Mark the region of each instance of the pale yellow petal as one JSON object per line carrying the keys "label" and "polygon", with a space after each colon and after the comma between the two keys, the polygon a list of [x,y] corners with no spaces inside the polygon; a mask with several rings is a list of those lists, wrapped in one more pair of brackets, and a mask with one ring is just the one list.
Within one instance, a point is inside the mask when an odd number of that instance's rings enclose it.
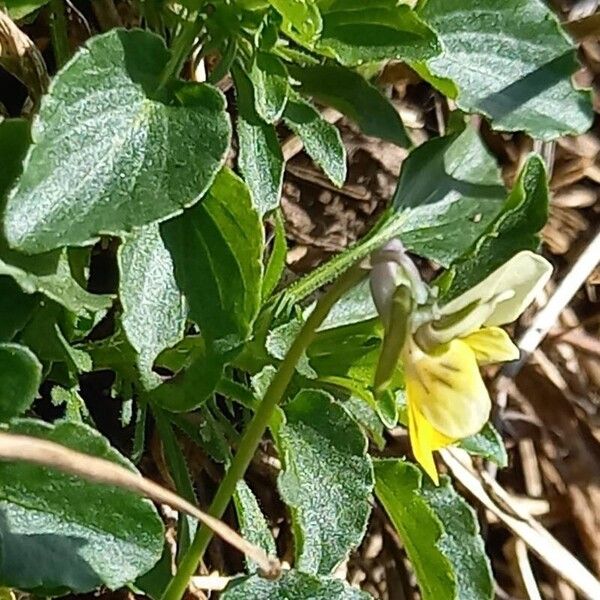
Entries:
{"label": "pale yellow petal", "polygon": [[481,376],[473,350],[463,340],[454,340],[431,353],[424,353],[411,338],[403,358],[405,366],[408,400],[429,422],[436,431],[452,439],[461,439],[479,432],[488,419],[491,407],[490,397]]}
{"label": "pale yellow petal", "polygon": [[477,362],[481,365],[517,360],[520,354],[518,348],[512,341],[509,335],[503,329],[496,327],[486,327],[460,339],[467,344],[475,354]]}
{"label": "pale yellow petal", "polygon": [[411,447],[416,459],[435,484],[438,485],[439,480],[437,471],[433,456],[434,451],[452,444],[456,441],[437,432],[414,405],[410,403],[410,394],[408,400],[408,410],[409,432]]}
{"label": "pale yellow petal", "polygon": [[552,272],[552,265],[538,254],[528,251],[521,251],[482,281],[461,295],[440,308],[440,315],[445,316],[456,314],[471,306],[478,309],[467,315],[458,323],[453,325],[453,335],[457,334],[459,326],[463,329],[458,335],[465,335],[483,326],[497,326],[513,322],[533,300],[547,282]]}

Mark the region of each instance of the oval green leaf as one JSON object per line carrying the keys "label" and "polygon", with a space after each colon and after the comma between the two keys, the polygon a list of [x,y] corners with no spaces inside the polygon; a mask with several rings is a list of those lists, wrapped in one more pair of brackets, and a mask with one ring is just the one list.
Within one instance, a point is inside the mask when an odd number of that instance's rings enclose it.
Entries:
{"label": "oval green leaf", "polygon": [[166,219],[198,201],[210,185],[223,163],[229,147],[231,129],[223,95],[210,85],[175,82],[161,88],[161,74],[170,56],[161,38],[145,31],[116,29],[91,39],[55,77],[32,128],[33,143],[26,156],[23,174],[8,199],[5,218],[5,232],[10,245],[27,252],[37,253],[65,245],[86,245],[102,234],[121,235],[135,227]]}

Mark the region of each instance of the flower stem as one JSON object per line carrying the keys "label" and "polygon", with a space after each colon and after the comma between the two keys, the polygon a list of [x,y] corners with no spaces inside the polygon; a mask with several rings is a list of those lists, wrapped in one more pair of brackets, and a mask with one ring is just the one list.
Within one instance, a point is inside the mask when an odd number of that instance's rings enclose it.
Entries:
{"label": "flower stem", "polygon": [[65,13],[63,0],[51,0],[50,6],[51,10],[50,27],[52,44],[57,71],[66,63],[70,56],[70,52],[66,17]]}
{"label": "flower stem", "polygon": [[[234,457],[219,487],[208,512],[216,518],[221,518],[234,494],[238,481],[243,477],[257,449],[277,406],[284,395],[300,358],[313,339],[317,329],[327,316],[331,308],[339,298],[362,278],[363,273],[359,267],[354,267],[344,273],[319,300],[286,354],[271,382],[257,410],[244,433]],[[162,600],[181,600],[190,579],[196,571],[200,561],[213,535],[211,530],[203,526],[198,529],[189,551],[183,558],[176,573],[163,594]]]}
{"label": "flower stem", "polygon": [[173,41],[171,52],[171,56],[164,69],[160,77],[159,87],[162,88],[173,78],[177,78],[179,75],[196,39],[200,32],[204,23],[203,15],[197,14],[193,20],[187,20],[182,26],[179,32]]}

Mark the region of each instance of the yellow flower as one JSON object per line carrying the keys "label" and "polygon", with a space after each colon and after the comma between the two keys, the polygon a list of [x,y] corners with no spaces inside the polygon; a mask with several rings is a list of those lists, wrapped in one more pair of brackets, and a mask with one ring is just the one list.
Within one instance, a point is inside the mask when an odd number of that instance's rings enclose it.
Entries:
{"label": "yellow flower", "polygon": [[[479,432],[489,418],[491,401],[479,370],[481,365],[514,360],[519,357],[519,350],[499,326],[514,321],[530,303],[549,278],[552,266],[536,253],[525,251],[516,255],[475,287],[443,306],[422,306],[403,316],[409,323],[402,329],[397,326],[398,314],[394,314],[395,298],[401,297],[397,290],[389,297],[374,290],[374,297],[386,326],[386,337],[399,329],[407,332],[403,340],[385,340],[375,383],[375,393],[381,392],[389,382],[391,348],[398,348],[405,375],[409,434],[412,448],[416,459],[437,485],[438,478],[432,452]],[[398,281],[405,282],[407,278],[397,277]]]}
{"label": "yellow flower", "polygon": [[414,456],[437,485],[438,478],[433,456],[434,451],[449,445],[462,438],[478,433],[489,418],[491,401],[479,370],[479,365],[518,359],[519,351],[504,330],[497,327],[486,327],[468,335],[434,347],[425,352],[411,335],[404,347],[401,359],[405,370],[406,392],[410,441]]}

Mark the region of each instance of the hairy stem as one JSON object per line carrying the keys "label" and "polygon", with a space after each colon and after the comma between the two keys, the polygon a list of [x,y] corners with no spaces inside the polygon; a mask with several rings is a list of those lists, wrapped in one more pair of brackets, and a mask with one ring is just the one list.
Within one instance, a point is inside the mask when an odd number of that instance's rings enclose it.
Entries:
{"label": "hairy stem", "polygon": [[[209,510],[209,514],[215,517],[222,517],[235,491],[237,483],[244,475],[252,459],[277,406],[284,395],[300,358],[313,339],[317,329],[327,316],[331,308],[342,295],[360,280],[363,274],[359,268],[355,267],[342,274],[339,278],[320,299],[311,313],[282,361],[257,410],[244,433],[236,453],[217,491]],[[189,550],[180,563],[179,568],[163,595],[163,600],[180,600],[186,590],[189,580],[194,574],[213,535],[211,530],[203,526],[198,530]]]}

